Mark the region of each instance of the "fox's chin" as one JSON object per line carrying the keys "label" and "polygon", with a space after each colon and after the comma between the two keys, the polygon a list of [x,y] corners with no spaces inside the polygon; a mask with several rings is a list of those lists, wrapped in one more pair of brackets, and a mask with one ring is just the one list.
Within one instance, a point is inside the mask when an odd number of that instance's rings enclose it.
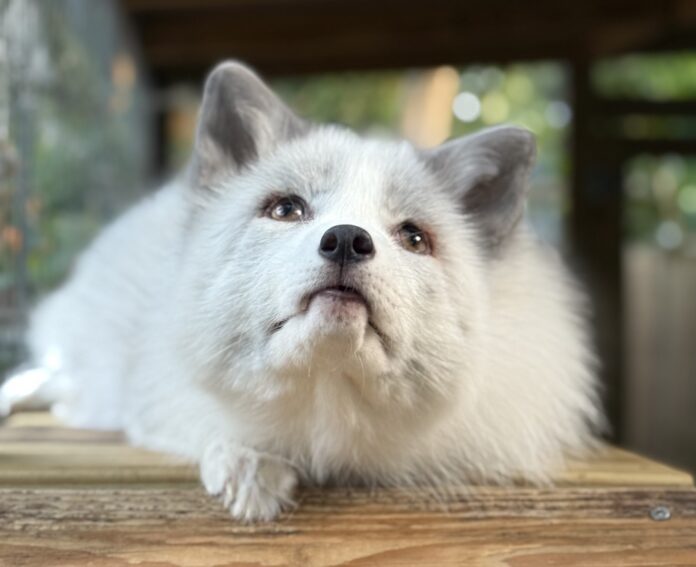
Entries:
{"label": "fox's chin", "polygon": [[369,326],[369,314],[366,304],[357,298],[328,292],[316,295],[310,303],[305,313],[300,316],[305,318],[305,330],[308,336],[313,336],[319,343],[330,342],[335,349],[344,346],[353,351],[360,349]]}

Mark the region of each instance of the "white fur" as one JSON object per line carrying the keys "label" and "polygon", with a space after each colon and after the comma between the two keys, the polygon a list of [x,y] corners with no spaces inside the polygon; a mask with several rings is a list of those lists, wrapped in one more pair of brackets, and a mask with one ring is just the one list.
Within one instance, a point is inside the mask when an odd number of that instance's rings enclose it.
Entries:
{"label": "white fur", "polygon": [[[407,143],[365,140],[337,127],[322,127],[278,147],[243,171],[226,177],[203,196],[182,178],[141,203],[107,229],[82,256],[70,280],[36,309],[28,342],[38,364],[60,352],[60,369],[52,371],[73,385],[55,407],[72,425],[124,429],[133,443],[178,454],[201,463],[203,483],[211,494],[221,495],[235,517],[247,520],[272,518],[290,501],[297,477],[307,482],[427,483],[442,489],[449,482],[547,480],[568,454],[581,452],[591,444],[593,426],[600,422],[581,301],[554,252],[544,249],[521,224],[505,247],[494,256],[481,247],[474,222],[459,212],[458,202]],[[370,328],[363,313],[337,318],[321,298],[304,307],[301,298],[329,277],[332,266],[316,252],[323,232],[336,224],[355,224],[370,232],[377,252],[373,259],[354,266],[348,277],[367,295],[381,338]],[[314,212],[311,220],[298,223],[277,222],[259,214],[260,203],[275,191],[303,196]],[[435,256],[418,255],[401,248],[392,231],[405,218],[417,220],[435,234]],[[269,332],[274,323],[288,319],[279,331]]]}

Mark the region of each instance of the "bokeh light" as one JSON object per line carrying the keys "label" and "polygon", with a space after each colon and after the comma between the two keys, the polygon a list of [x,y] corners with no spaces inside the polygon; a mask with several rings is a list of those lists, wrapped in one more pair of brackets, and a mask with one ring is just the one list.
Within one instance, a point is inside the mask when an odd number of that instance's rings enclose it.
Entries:
{"label": "bokeh light", "polygon": [[481,103],[478,97],[474,93],[468,92],[460,92],[455,98],[452,106],[454,114],[460,121],[470,123],[478,119],[481,113]]}
{"label": "bokeh light", "polygon": [[551,101],[546,107],[544,115],[549,125],[553,128],[559,129],[568,126],[572,118],[572,111],[569,105],[563,101]]}
{"label": "bokeh light", "polygon": [[655,234],[655,238],[659,246],[667,250],[675,250],[683,243],[683,232],[679,224],[674,221],[670,220],[661,222],[658,226]]}

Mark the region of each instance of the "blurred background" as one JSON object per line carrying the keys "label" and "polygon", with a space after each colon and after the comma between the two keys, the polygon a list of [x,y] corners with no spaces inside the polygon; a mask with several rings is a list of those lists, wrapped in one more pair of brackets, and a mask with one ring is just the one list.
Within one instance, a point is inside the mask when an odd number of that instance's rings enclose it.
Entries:
{"label": "blurred background", "polygon": [[689,0],[587,0],[579,2],[492,0],[485,1],[291,0],[0,0],[0,375],[23,360],[22,338],[30,306],[64,279],[77,255],[102,225],[181,167],[189,156],[202,79],[213,64],[228,57],[240,58],[258,69],[299,113],[313,120],[344,123],[366,133],[403,135],[424,147],[501,122],[520,124],[536,132],[540,157],[534,173],[529,215],[542,238],[561,248],[593,297],[595,338],[601,358],[606,404],[616,442],[696,472],[696,2]]}

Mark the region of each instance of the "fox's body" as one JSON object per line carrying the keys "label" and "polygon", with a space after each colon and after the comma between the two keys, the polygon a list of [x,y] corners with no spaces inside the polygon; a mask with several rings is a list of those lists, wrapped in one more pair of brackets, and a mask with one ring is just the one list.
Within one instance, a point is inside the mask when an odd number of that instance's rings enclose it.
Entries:
{"label": "fox's body", "polygon": [[124,429],[133,443],[182,455],[201,464],[202,479],[210,493],[222,495],[235,516],[246,519],[273,517],[291,498],[296,479],[429,484],[473,480],[547,479],[567,454],[581,452],[592,443],[592,427],[599,422],[592,365],[579,297],[554,253],[542,248],[520,220],[524,208],[525,180],[533,159],[533,140],[517,128],[493,130],[425,152],[402,142],[371,141],[334,126],[313,127],[296,118],[246,68],[228,63],[209,78],[192,170],[116,220],[81,258],[70,280],[37,308],[31,324],[30,345],[35,362],[64,384],[55,411],[74,425]]}

